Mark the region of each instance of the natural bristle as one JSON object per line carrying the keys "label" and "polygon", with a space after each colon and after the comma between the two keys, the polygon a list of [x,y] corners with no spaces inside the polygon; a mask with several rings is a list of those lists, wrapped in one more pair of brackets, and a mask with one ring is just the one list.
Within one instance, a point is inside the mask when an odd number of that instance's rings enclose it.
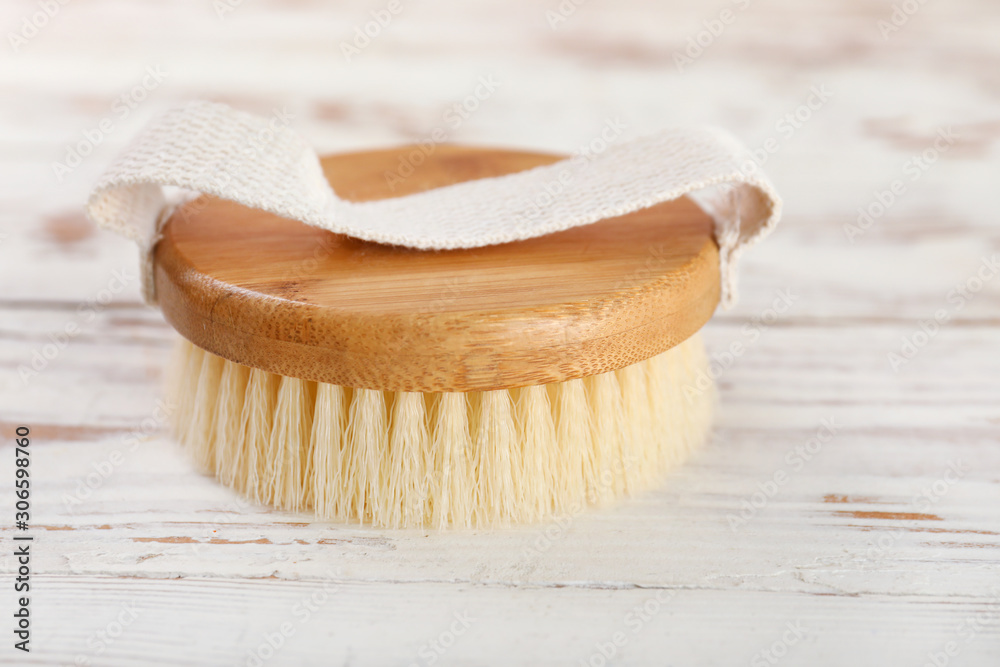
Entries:
{"label": "natural bristle", "polygon": [[417,393],[357,389],[281,376],[229,362],[180,339],[168,390],[177,404],[173,430],[200,467],[250,497],[286,510],[312,509],[319,518],[393,527],[484,527],[543,520],[648,489],[706,438],[714,398],[711,387],[702,390],[708,362],[698,334],[660,355],[616,371],[543,386],[469,393]]}

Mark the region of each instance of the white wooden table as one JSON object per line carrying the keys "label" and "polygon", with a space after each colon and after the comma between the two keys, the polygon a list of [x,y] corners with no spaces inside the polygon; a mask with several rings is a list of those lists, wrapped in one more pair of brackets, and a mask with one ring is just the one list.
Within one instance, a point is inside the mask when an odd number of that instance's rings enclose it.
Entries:
{"label": "white wooden table", "polygon": [[[67,3],[28,38],[25,23],[41,10],[34,0],[4,2],[0,14],[5,36],[0,61],[0,508],[4,664],[375,665],[485,664],[818,665],[998,665],[1000,658],[1000,279],[983,258],[1000,257],[996,180],[1000,173],[1000,9],[994,1],[895,2],[916,12],[893,17],[893,2],[611,2],[555,2],[409,2],[348,62],[342,46],[390,3],[238,0],[143,3],[109,0]],[[626,123],[629,137],[686,121],[724,124],[754,147],[769,147],[765,167],[786,199],[786,217],[775,236],[747,256],[740,306],[715,317],[705,332],[714,353],[742,340],[746,353],[719,361],[721,398],[712,442],[656,492],[558,524],[489,532],[389,531],[327,524],[245,503],[213,480],[195,473],[153,416],[172,331],[139,301],[132,247],[93,229],[80,212],[87,190],[116,151],[156,112],[189,98],[212,98],[264,114],[283,107],[294,115],[293,126],[320,149],[331,151],[420,141],[442,126],[453,141],[572,152],[614,117]],[[22,423],[32,432],[32,653],[15,652],[9,628],[14,603],[13,432]],[[783,290],[792,296],[791,307],[766,329],[753,328]],[[904,337],[917,352],[894,370],[890,352],[903,356]],[[940,311],[948,320],[930,336],[918,332]],[[897,179],[901,186],[881,215],[877,203]],[[80,329],[70,340],[51,337],[72,322]],[[835,425],[833,437],[814,441],[826,419]],[[473,99],[482,77],[496,89]],[[858,208],[874,212],[861,231]]]}

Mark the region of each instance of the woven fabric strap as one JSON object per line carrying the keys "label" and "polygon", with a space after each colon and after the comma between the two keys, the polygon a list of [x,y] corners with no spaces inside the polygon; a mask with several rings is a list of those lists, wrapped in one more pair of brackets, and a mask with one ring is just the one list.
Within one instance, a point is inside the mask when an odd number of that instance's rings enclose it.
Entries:
{"label": "woven fabric strap", "polygon": [[673,129],[632,141],[608,144],[603,151],[577,155],[552,164],[504,176],[470,181],[396,198],[359,203],[339,199],[324,177],[317,155],[293,130],[263,118],[214,103],[194,102],[167,113],[151,124],[110,166],[91,194],[87,214],[101,227],[121,234],[137,242],[142,258],[143,295],[148,303],[155,303],[151,256],[163,223],[175,206],[195,193],[205,193],[300,222],[369,241],[426,249],[479,247],[540,236],[625,214],[689,194],[714,220],[721,261],[722,306],[729,307],[736,299],[736,262],[743,249],[770,231],[779,219],[781,202],[772,185],[757,167],[747,150],[728,134],[713,128]]}

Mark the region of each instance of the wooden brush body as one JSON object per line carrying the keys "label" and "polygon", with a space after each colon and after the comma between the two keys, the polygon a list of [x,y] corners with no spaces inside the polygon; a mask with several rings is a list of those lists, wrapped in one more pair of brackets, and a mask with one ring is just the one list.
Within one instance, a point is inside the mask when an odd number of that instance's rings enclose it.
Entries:
{"label": "wooden brush body", "polygon": [[[424,251],[363,242],[210,197],[200,197],[174,212],[155,251],[155,288],[166,319],[188,340],[179,346],[171,392],[178,405],[175,432],[205,469],[252,497],[291,510],[313,509],[319,516],[389,526],[484,526],[541,519],[645,489],[705,438],[713,392],[700,390],[708,367],[697,332],[714,311],[719,297],[719,260],[711,219],[687,198],[539,238],[476,249]],[[327,177],[341,198],[358,201],[399,195],[548,164],[557,157],[532,153],[438,146],[402,183],[391,177],[410,149],[339,155],[322,161]]]}

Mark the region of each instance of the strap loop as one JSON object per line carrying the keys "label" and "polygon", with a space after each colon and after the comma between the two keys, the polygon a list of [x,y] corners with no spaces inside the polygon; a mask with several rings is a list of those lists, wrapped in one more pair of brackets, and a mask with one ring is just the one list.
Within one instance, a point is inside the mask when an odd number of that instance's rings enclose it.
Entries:
{"label": "strap loop", "polygon": [[155,304],[151,257],[162,224],[184,196],[164,190],[171,187],[212,195],[317,227],[369,241],[426,249],[479,247],[540,236],[636,211],[688,194],[713,217],[720,256],[723,307],[729,308],[736,299],[736,262],[743,249],[768,233],[778,222],[782,202],[766,177],[760,171],[747,150],[728,134],[714,128],[674,129],[609,147],[600,154],[568,158],[552,164],[505,176],[470,181],[397,198],[358,203],[341,200],[327,183],[316,154],[293,130],[218,103],[194,102],[160,116],[109,168],[93,190],[86,210],[99,226],[136,241],[143,259],[143,292],[146,303]]}

